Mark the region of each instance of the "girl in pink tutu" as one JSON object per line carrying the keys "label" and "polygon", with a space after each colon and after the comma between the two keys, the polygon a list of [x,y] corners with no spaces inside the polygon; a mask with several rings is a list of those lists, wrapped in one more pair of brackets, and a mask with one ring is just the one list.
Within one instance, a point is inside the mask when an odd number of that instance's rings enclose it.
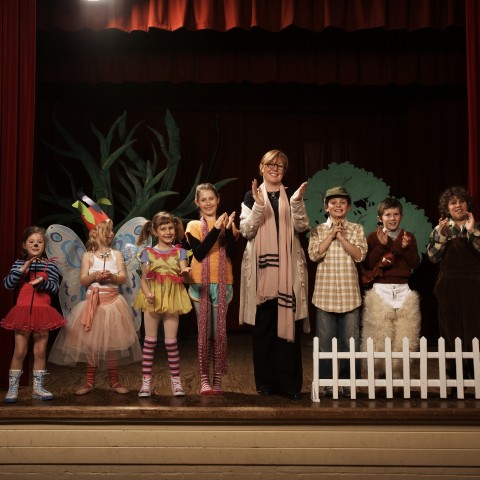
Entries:
{"label": "girl in pink tutu", "polygon": [[57,294],[59,287],[59,273],[56,264],[47,260],[45,253],[45,230],[39,227],[31,226],[24,231],[22,238],[23,257],[15,261],[9,273],[3,280],[4,287],[9,290],[18,290],[17,302],[0,324],[3,328],[15,331],[15,347],[9,371],[9,389],[3,402],[12,403],[17,402],[20,377],[23,373],[22,368],[28,349],[30,336],[33,336],[33,351],[34,355],[33,372],[33,397],[43,400],[52,400],[55,396],[43,387],[46,370],[46,353],[49,331],[60,327],[66,324],[66,320],[51,305],[51,294]]}
{"label": "girl in pink tutu", "polygon": [[87,289],[86,299],[80,302],[72,309],[67,327],[60,332],[52,348],[49,361],[62,365],[73,365],[84,361],[87,365],[85,384],[75,392],[79,395],[89,394],[94,388],[96,372],[99,367],[106,367],[111,387],[114,392],[121,394],[129,393],[127,389],[119,382],[118,365],[141,361],[141,349],[135,328],[133,313],[123,296],[119,294],[119,285],[125,284],[127,280],[125,262],[121,252],[110,247],[114,236],[111,219],[106,219],[94,225],[85,224],[90,229],[89,238],[86,244],[86,251],[83,255],[80,270],[80,281],[82,286]]}

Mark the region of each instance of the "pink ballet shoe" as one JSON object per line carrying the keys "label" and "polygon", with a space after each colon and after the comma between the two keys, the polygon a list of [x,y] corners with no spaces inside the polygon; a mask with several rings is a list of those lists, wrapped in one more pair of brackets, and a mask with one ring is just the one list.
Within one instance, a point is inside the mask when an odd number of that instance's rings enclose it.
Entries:
{"label": "pink ballet shoe", "polygon": [[86,384],[75,392],[76,395],[85,395],[93,391],[94,388],[93,385],[86,383]]}
{"label": "pink ballet shoe", "polygon": [[129,390],[127,388],[123,386],[119,383],[115,383],[115,384],[111,386],[112,390],[117,393],[120,394],[125,394],[129,393]]}

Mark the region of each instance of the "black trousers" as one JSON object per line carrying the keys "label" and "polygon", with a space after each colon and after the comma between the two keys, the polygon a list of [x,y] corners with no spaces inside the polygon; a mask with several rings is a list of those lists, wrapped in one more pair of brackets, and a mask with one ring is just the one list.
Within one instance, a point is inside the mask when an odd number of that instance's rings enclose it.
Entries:
{"label": "black trousers", "polygon": [[[472,341],[475,337],[480,339],[480,322],[478,318],[480,306],[480,275],[460,276],[448,275],[442,275],[437,282],[434,292],[438,303],[438,314],[440,335],[445,339],[446,351],[455,351],[455,341],[457,337],[462,339],[462,351],[472,351]],[[464,376],[473,378],[473,360],[464,360]],[[450,359],[447,363],[447,372],[450,378],[456,378],[455,361]]]}
{"label": "black trousers", "polygon": [[273,299],[257,306],[256,316],[252,339],[253,343],[253,359],[255,380],[257,391],[264,390],[287,394],[301,393],[303,381],[303,373],[301,347],[302,321],[295,322],[295,342],[289,342],[278,337],[278,312],[277,301]]}

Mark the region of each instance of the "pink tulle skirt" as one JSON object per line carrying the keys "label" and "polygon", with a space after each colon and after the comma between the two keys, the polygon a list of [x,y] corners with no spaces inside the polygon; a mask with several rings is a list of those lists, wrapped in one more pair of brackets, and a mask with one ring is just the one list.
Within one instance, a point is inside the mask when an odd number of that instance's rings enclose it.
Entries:
{"label": "pink tulle skirt", "polygon": [[33,331],[52,330],[63,327],[67,322],[61,314],[56,309],[51,306],[51,298],[49,293],[44,291],[36,291],[29,283],[25,283],[20,290],[16,305],[11,309],[1,323],[1,326],[6,329],[13,330]]}
{"label": "pink tulle skirt", "polygon": [[106,367],[107,358],[116,358],[119,365],[132,363],[142,360],[142,351],[135,328],[133,313],[122,295],[118,295],[113,302],[105,305],[100,304],[96,309],[91,328],[87,331],[82,323],[83,310],[87,307],[87,302],[83,301],[74,307],[67,326],[60,331],[52,347],[48,361],[56,364],[73,366],[82,361],[98,367]]}

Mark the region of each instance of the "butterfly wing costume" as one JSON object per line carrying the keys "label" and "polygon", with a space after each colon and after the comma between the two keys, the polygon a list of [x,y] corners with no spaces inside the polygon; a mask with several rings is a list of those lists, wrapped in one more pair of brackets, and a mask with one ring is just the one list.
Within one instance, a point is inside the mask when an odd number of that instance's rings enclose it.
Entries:
{"label": "butterfly wing costume", "polygon": [[132,363],[141,360],[141,349],[137,334],[141,321],[140,314],[131,308],[131,299],[138,289],[140,282],[134,245],[145,219],[141,217],[136,217],[128,222],[119,230],[112,243],[111,249],[120,251],[125,258],[125,264],[127,280],[126,284],[119,286],[113,283],[91,283],[86,290],[80,283],[80,275],[83,255],[90,255],[89,274],[107,269],[114,274],[122,273],[117,265],[117,256],[113,254],[101,259],[92,252],[87,252],[79,237],[69,228],[58,224],[51,225],[47,230],[47,256],[56,258],[62,278],[59,295],[62,311],[70,323],[60,331],[50,352],[49,361],[57,364],[74,366],[79,362],[85,362],[92,366],[107,367],[113,358],[118,365]]}

